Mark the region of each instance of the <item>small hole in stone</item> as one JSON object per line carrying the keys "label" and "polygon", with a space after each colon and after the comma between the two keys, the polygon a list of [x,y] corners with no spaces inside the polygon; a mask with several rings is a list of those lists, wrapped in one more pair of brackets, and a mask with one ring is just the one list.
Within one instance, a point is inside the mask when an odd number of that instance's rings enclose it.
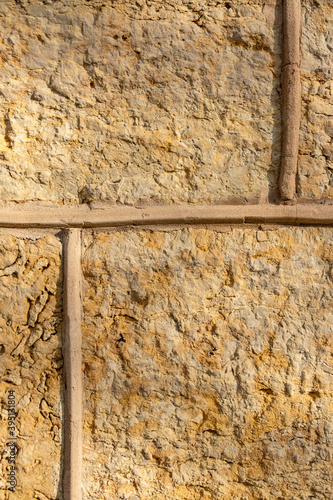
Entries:
{"label": "small hole in stone", "polygon": [[233,6],[228,2],[226,2],[225,5],[226,8],[229,9]]}
{"label": "small hole in stone", "polygon": [[124,35],[126,34],[122,35],[122,38],[125,42],[128,38],[128,35]]}

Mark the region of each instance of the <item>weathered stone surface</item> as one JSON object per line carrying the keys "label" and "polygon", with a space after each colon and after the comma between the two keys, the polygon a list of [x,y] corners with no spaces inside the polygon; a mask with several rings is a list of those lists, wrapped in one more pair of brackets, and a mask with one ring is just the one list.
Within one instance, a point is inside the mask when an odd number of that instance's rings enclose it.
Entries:
{"label": "weathered stone surface", "polygon": [[266,199],[270,190],[275,191],[280,158],[280,126],[279,87],[281,40],[281,0],[237,0],[230,2],[215,0],[173,0],[166,2],[142,0],[76,1],[7,0],[0,3],[1,69],[0,139],[2,150],[0,161],[0,199],[13,201],[44,200],[60,203],[74,203],[104,200],[125,204],[186,201],[196,203],[235,199]]}
{"label": "weathered stone surface", "polygon": [[303,101],[302,106],[302,118],[300,140],[299,176],[298,188],[299,195],[306,198],[333,198],[333,40],[332,36],[333,28],[333,3],[329,0],[318,1],[303,1],[303,25],[302,48],[302,60],[301,64]]}
{"label": "weathered stone surface", "polygon": [[[0,499],[45,500],[60,500],[61,496],[57,491],[60,487],[61,445],[61,420],[62,408],[61,395],[62,365],[61,342],[61,243],[54,237],[48,236],[43,238],[26,240],[2,233],[0,239],[0,376],[1,411],[0,426],[1,463]],[[9,491],[7,479],[10,452],[9,443],[7,402],[10,389],[15,391],[16,409],[17,414],[15,436],[17,437],[16,474],[17,485],[14,493]]]}
{"label": "weathered stone surface", "polygon": [[333,228],[302,228],[288,227],[268,230],[236,228],[225,231],[199,229],[181,229],[168,232],[143,230],[86,235],[84,262],[86,289],[84,303],[85,315],[83,335],[85,387],[84,458],[84,499],[132,500],[239,499],[329,499],[333,497],[332,473],[333,420],[332,295]]}

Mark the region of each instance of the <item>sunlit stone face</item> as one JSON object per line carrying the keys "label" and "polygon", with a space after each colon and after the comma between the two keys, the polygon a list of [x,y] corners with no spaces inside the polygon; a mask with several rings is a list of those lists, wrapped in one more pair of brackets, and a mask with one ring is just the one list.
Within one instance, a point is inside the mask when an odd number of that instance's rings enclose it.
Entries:
{"label": "sunlit stone face", "polygon": [[332,357],[332,229],[296,228],[291,227],[267,230],[237,228],[222,232],[202,229],[183,229],[168,231],[131,231],[86,235],[83,265],[85,282],[83,341],[85,389],[84,436],[84,470],[85,498],[163,499],[272,498],[279,495],[284,498],[296,498],[301,489],[303,497],[314,491],[325,492],[326,498],[332,493],[328,482],[332,428],[331,411]]}
{"label": "sunlit stone face", "polygon": [[57,238],[49,236],[38,238],[26,239],[0,233],[0,383],[1,405],[0,435],[1,451],[1,484],[0,495],[3,499],[19,498],[23,500],[61,498],[62,431],[63,425],[61,327],[61,243]]}
{"label": "sunlit stone face", "polygon": [[325,0],[320,2],[303,2],[303,23],[301,73],[302,77],[302,119],[301,124],[298,190],[301,197],[313,199],[333,198],[333,68],[332,34],[333,20],[333,6],[332,2]]}
{"label": "sunlit stone face", "polygon": [[105,200],[127,205],[151,201],[168,203],[177,202],[206,203],[230,200],[257,201],[275,193],[280,159],[280,104],[279,99],[281,44],[281,0],[267,2],[238,0],[231,2],[199,1],[139,2],[119,0],[112,2],[17,2],[10,0],[0,4],[0,30],[2,34],[1,103],[0,143],[4,152],[0,161],[0,199],[19,201],[40,200],[68,204]]}

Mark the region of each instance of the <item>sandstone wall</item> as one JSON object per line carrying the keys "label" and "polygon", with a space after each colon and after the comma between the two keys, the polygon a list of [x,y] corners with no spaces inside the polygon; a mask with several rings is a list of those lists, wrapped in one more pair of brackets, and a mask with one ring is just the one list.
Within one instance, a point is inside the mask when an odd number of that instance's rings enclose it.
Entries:
{"label": "sandstone wall", "polygon": [[[281,116],[281,76],[283,37],[283,6],[298,1],[276,0],[0,0],[0,304],[0,500],[216,500],[331,499],[333,495],[332,345],[333,209],[314,223],[313,209],[332,209],[333,163],[332,39],[333,7],[331,0],[302,0],[301,70],[302,102],[296,197],[290,201],[296,218],[278,218],[279,226],[267,225],[266,209],[282,209],[278,185],[281,162],[281,134],[287,118]],[[81,483],[80,461],[70,447],[75,429],[67,395],[77,388],[68,383],[72,358],[79,359],[68,338],[73,333],[82,339],[83,467],[82,488],[71,489],[63,475],[64,468]],[[68,320],[80,315],[63,292],[69,284],[78,292],[81,280],[61,263],[68,241],[61,230],[75,227],[82,237],[82,329]],[[184,206],[231,205],[239,225],[217,224],[201,219],[199,209],[192,225],[183,216]],[[131,227],[125,205],[145,216],[144,207],[161,205],[159,215],[173,204],[178,222],[152,220],[151,226]],[[15,457],[16,490],[11,493],[7,480],[12,439],[16,438]],[[16,435],[8,436],[8,396],[15,394]],[[239,206],[258,209],[254,224],[249,225],[237,215]],[[96,210],[113,216],[87,221],[81,215]],[[294,225],[301,205],[304,210],[303,227]],[[80,267],[80,247],[70,261]]]}

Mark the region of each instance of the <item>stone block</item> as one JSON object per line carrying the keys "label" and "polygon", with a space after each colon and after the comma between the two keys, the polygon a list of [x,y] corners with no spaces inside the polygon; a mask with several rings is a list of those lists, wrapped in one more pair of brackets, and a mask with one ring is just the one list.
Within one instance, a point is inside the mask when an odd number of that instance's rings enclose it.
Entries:
{"label": "stone block", "polygon": [[236,228],[223,231],[208,229],[150,230],[86,233],[83,265],[85,281],[83,347],[85,387],[84,436],[84,500],[107,498],[113,500],[136,498],[155,500],[275,498],[331,498],[333,492],[330,478],[332,463],[332,323],[332,265],[333,233],[331,228],[308,228],[287,227],[268,230]]}
{"label": "stone block", "polygon": [[302,54],[301,64],[302,84],[302,115],[300,135],[300,147],[298,191],[300,197],[312,199],[333,198],[333,159],[332,155],[333,133],[332,125],[333,121],[333,48],[332,30],[333,24],[333,4],[329,1],[325,0],[321,2],[302,2],[303,12]]}
{"label": "stone block", "polygon": [[46,201],[68,204],[105,200],[128,205],[151,202],[171,203],[176,202],[205,203],[233,200],[247,201],[264,200],[276,190],[280,153],[280,104],[279,100],[281,45],[281,0],[260,1],[237,0],[232,2],[175,0],[163,2],[120,0],[111,3],[98,1],[53,2],[8,0],[1,5],[0,28],[2,35],[0,86],[2,95],[0,129],[1,156],[0,161],[0,199],[8,201]]}
{"label": "stone block", "polygon": [[[53,236],[42,237],[37,239],[32,236],[28,239],[11,235],[7,232],[1,232],[0,237],[0,398],[1,409],[0,430],[1,460],[0,498],[30,500],[34,498],[42,500],[61,499],[61,483],[60,472],[62,461],[62,414],[63,410],[62,395],[61,310],[61,245],[58,239]],[[16,486],[7,480],[15,478]]]}

